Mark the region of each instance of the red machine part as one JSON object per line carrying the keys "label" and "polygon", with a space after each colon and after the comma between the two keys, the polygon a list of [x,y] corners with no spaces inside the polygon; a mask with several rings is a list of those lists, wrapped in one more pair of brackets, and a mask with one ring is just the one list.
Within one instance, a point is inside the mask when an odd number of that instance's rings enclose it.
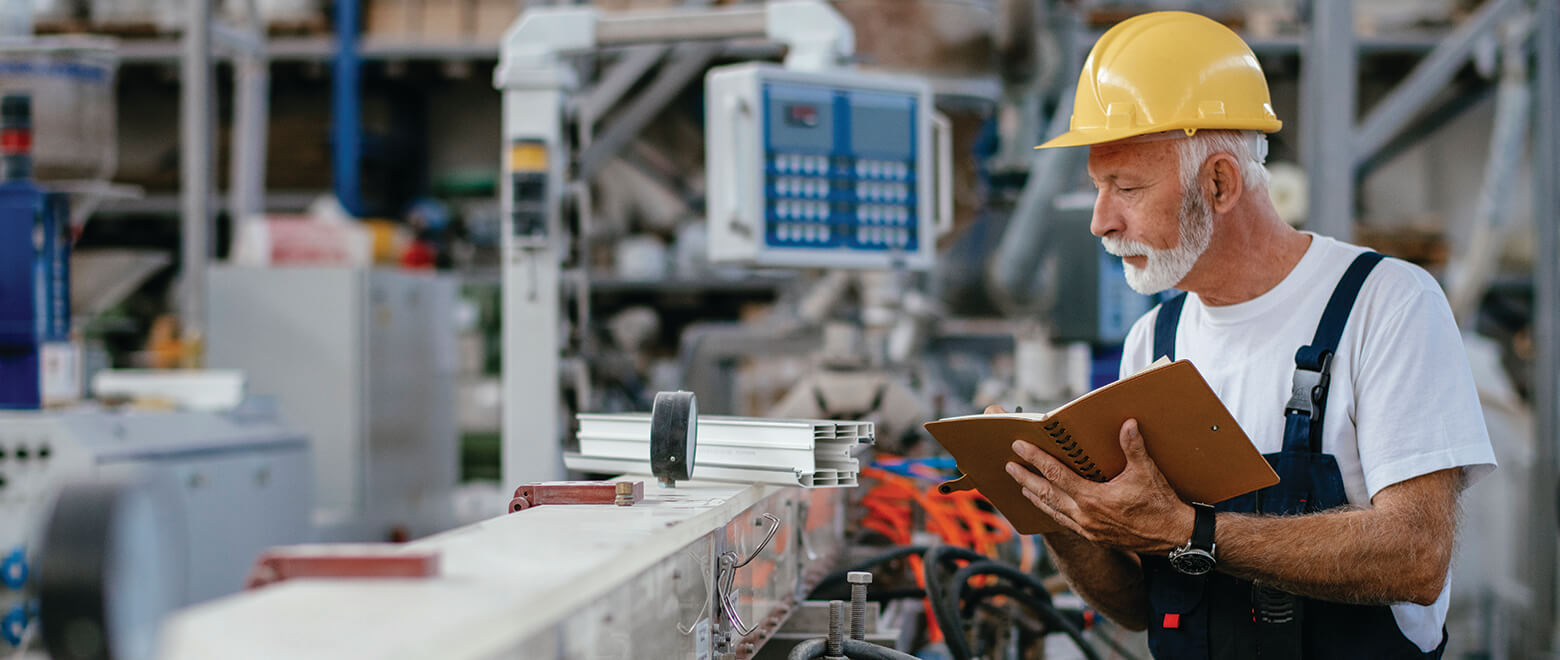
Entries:
{"label": "red machine part", "polygon": [[439,574],[439,554],[430,552],[406,552],[403,546],[388,544],[341,544],[285,547],[268,549],[256,562],[246,582],[246,589],[252,589],[295,578],[428,578]]}
{"label": "red machine part", "polygon": [[509,512],[514,513],[541,505],[578,504],[614,504],[620,506],[629,506],[644,500],[644,481],[621,481],[617,482],[543,482],[521,485],[515,491],[509,505]]}

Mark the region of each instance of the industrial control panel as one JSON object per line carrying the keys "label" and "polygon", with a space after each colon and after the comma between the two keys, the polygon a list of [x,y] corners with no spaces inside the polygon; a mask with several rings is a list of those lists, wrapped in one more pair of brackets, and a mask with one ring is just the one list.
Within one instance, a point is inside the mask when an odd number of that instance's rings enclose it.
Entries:
{"label": "industrial control panel", "polygon": [[706,155],[710,257],[713,262],[789,267],[926,269],[932,265],[937,234],[952,223],[949,135],[946,123],[934,110],[930,88],[924,81],[879,74],[793,71],[767,64],[741,64],[711,70],[706,78]]}

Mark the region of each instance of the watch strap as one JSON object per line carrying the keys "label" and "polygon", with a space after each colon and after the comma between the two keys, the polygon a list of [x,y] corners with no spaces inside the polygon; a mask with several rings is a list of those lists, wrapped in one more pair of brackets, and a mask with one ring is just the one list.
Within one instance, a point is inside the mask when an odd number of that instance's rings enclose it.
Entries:
{"label": "watch strap", "polygon": [[1189,545],[1194,548],[1209,552],[1214,548],[1215,529],[1215,509],[1208,504],[1192,503],[1195,513],[1193,533]]}

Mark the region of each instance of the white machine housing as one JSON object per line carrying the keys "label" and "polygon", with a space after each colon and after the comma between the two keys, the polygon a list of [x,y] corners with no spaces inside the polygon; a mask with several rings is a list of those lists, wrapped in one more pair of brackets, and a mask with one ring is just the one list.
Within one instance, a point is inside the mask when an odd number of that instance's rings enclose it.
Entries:
{"label": "white machine housing", "polygon": [[[185,544],[187,602],[198,602],[239,591],[254,559],[267,547],[311,540],[312,481],[308,437],[279,427],[270,416],[241,413],[114,411],[92,408],[55,411],[0,412],[0,522],[0,555],[20,546],[32,554],[39,550],[31,546],[62,482],[108,475],[124,470],[144,471],[178,485],[187,524],[186,538],[167,542]],[[5,588],[0,587],[0,605],[8,600]]]}
{"label": "white machine housing", "polygon": [[706,168],[708,183],[709,256],[715,262],[802,268],[929,269],[934,262],[935,238],[952,226],[950,135],[946,121],[935,112],[931,88],[924,80],[850,71],[796,71],[765,63],[748,63],[712,69],[706,76]]}

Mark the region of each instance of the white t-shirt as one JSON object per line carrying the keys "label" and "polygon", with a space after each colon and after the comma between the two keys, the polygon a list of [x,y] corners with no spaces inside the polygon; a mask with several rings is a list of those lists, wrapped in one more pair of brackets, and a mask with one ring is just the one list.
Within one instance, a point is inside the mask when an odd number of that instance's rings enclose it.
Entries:
{"label": "white t-shirt", "polygon": [[[1437,282],[1425,270],[1401,260],[1387,259],[1377,265],[1364,284],[1340,340],[1331,371],[1331,383],[1325,411],[1323,450],[1336,457],[1350,504],[1369,507],[1371,497],[1387,486],[1435,471],[1463,466],[1469,483],[1492,470],[1495,463],[1469,364],[1447,301]],[[1194,294],[1188,294],[1178,328],[1174,357],[1193,362],[1262,454],[1281,451],[1285,408],[1290,395],[1296,349],[1311,342],[1324,308],[1345,268],[1366,249],[1314,234],[1302,261],[1275,287],[1255,299],[1232,305],[1208,307]],[[1405,636],[1427,652],[1439,645],[1449,597],[1450,578],[1434,605],[1392,604],[1393,615]],[[1125,343],[1121,371],[1124,377],[1151,363],[1155,310],[1136,321]]]}

